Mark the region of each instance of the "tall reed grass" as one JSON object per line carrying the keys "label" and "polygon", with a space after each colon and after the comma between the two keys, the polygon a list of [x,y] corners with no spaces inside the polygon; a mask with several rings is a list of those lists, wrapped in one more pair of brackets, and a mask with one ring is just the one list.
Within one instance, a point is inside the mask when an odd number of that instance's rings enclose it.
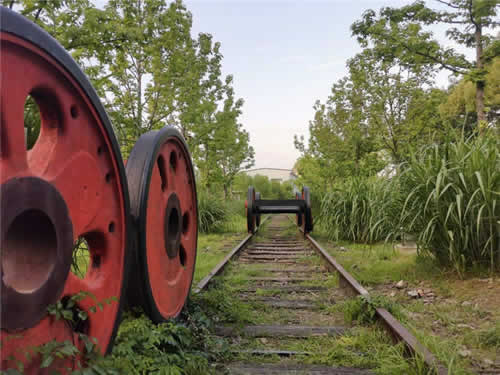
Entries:
{"label": "tall reed grass", "polygon": [[398,223],[400,203],[400,195],[396,185],[391,180],[375,178],[365,179],[353,178],[342,183],[333,190],[323,196],[319,220],[320,227],[334,240],[343,240],[366,243],[371,243],[387,239],[394,234]]}
{"label": "tall reed grass", "polygon": [[215,194],[200,189],[198,193],[198,203],[199,229],[201,233],[208,233],[227,232],[242,233],[246,232],[246,221],[244,200],[225,200]]}
{"label": "tall reed grass", "polygon": [[200,189],[198,192],[198,209],[199,231],[203,233],[215,232],[219,228],[222,226],[228,215],[228,210],[223,200],[216,196]]}
{"label": "tall reed grass", "polygon": [[428,147],[411,158],[400,177],[401,187],[407,196],[403,206],[401,220],[407,231],[417,234],[419,244],[423,251],[435,257],[440,264],[452,266],[460,273],[472,268],[486,266],[491,269],[500,269],[500,203],[500,159],[498,138],[484,135],[475,139],[459,140],[451,144]]}

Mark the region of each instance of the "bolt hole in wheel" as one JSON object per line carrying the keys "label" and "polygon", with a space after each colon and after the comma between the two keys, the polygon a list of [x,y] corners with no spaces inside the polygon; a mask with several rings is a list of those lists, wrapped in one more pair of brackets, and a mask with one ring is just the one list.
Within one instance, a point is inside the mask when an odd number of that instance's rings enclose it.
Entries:
{"label": "bolt hole in wheel", "polygon": [[44,284],[48,277],[54,267],[57,255],[57,239],[54,225],[50,219],[44,212],[37,210],[29,210],[16,217],[8,229],[3,244],[2,243],[1,261],[3,273],[3,280],[6,286],[10,286],[19,293],[29,293],[34,291]]}
{"label": "bolt hole in wheel", "polygon": [[185,267],[187,260],[187,255],[186,251],[182,245],[181,244],[179,251],[179,256],[180,264],[184,267]]}
{"label": "bolt hole in wheel", "polygon": [[186,234],[188,232],[189,228],[189,213],[187,212],[183,214],[182,221],[182,230],[183,234]]}
{"label": "bolt hole in wheel", "polygon": [[39,137],[41,124],[40,109],[38,105],[32,96],[28,95],[25,102],[24,109],[24,124],[26,140],[25,139],[26,149],[31,150],[34,146]]}
{"label": "bolt hole in wheel", "polygon": [[111,234],[112,233],[115,231],[115,224],[114,222],[110,222],[108,226],[108,230]]}
{"label": "bolt hole in wheel", "polygon": [[72,105],[70,109],[70,113],[72,118],[75,119],[78,117],[78,110],[76,106],[74,105]]}

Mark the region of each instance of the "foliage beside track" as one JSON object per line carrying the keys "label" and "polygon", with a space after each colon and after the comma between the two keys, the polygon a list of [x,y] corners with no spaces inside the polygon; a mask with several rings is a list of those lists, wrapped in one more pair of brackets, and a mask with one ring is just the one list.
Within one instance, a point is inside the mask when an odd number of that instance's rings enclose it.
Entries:
{"label": "foliage beside track", "polygon": [[201,233],[226,233],[224,232],[242,233],[246,232],[246,221],[244,204],[244,200],[225,200],[216,194],[212,194],[204,190],[198,192],[198,203],[199,229]]}
{"label": "foliage beside track", "polygon": [[343,240],[356,242],[371,243],[387,239],[393,233],[397,223],[399,197],[398,190],[394,188],[394,182],[377,178],[368,179],[354,178],[349,179],[335,187],[332,191],[325,194],[321,203],[321,212],[319,220],[322,228],[333,240]]}
{"label": "foliage beside track", "polygon": [[414,233],[418,236],[418,242],[421,248],[444,265],[452,265],[460,273],[467,269],[486,266],[493,270],[500,270],[500,163],[499,142],[497,138],[484,136],[476,139],[461,140],[449,145],[437,145],[426,148],[412,157],[400,179],[402,189],[406,194],[401,220],[407,232]]}
{"label": "foliage beside track", "polygon": [[121,325],[111,356],[102,359],[100,363],[101,367],[112,369],[118,373],[137,374],[151,373],[169,375],[198,375],[215,373],[209,363],[221,357],[224,353],[221,342],[211,338],[210,327],[211,323],[201,311],[198,306],[191,305],[181,320],[155,325],[141,313],[134,315],[130,313]]}
{"label": "foliage beside track", "polygon": [[496,136],[484,136],[476,138],[458,139],[453,143],[424,147],[414,153],[410,160],[399,167],[401,172],[392,178],[352,178],[339,183],[323,197],[319,219],[320,227],[331,239],[366,243],[397,239],[404,233],[414,235],[423,255],[429,255],[441,265],[454,267],[458,273],[478,268],[500,269],[500,165],[499,141]]}

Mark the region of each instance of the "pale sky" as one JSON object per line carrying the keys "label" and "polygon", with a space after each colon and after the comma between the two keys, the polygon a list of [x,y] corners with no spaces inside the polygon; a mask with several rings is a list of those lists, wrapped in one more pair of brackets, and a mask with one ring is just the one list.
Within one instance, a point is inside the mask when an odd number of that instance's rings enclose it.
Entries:
{"label": "pale sky", "polygon": [[[312,106],[317,99],[325,101],[329,94],[333,82],[343,77],[347,72],[345,63],[361,49],[350,33],[350,25],[362,15],[363,11],[370,8],[378,10],[381,6],[400,6],[412,2],[400,0],[225,0],[185,0],[187,7],[193,14],[193,36],[203,31],[212,34],[215,40],[222,42],[223,72],[234,76],[235,94],[245,100],[241,122],[250,134],[250,141],[255,150],[255,167],[292,168],[299,155],[293,144],[294,134],[307,136],[309,120],[313,118]],[[446,84],[447,78],[444,74],[439,80],[442,86]]]}

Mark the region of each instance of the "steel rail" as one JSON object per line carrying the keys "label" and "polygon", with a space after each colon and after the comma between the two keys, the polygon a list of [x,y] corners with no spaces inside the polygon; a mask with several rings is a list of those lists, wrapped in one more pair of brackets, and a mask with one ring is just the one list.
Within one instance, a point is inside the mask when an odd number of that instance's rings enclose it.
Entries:
{"label": "steel rail", "polygon": [[234,248],[231,251],[226,257],[214,267],[210,273],[201,280],[193,290],[193,294],[197,294],[204,290],[213,279],[216,275],[220,274],[231,259],[238,255],[241,250],[246,246],[253,236],[257,233],[259,228],[269,219],[268,215],[261,223],[261,225],[256,229],[254,234],[249,234]]}
{"label": "steel rail", "polygon": [[[383,308],[376,308],[376,316],[381,322],[384,328],[389,331],[392,338],[397,342],[403,342],[412,356],[419,357],[423,360],[429,369],[440,375],[444,375],[448,374],[448,370],[424,345],[420,343],[416,337],[393,316],[390,312]],[[339,285],[344,288],[348,288],[355,295],[361,295],[370,300],[370,296],[367,290],[351,275],[329,254],[309,234],[305,234],[305,238],[312,244],[314,249],[325,261],[329,270],[338,272],[339,278]],[[303,232],[301,228],[298,229]]]}

